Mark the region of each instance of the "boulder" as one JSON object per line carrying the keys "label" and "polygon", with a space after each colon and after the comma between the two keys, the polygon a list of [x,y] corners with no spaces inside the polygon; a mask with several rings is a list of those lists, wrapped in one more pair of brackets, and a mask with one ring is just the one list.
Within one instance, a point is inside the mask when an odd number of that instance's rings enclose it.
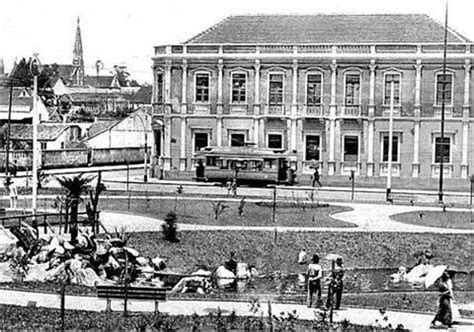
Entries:
{"label": "boulder", "polygon": [[153,259],[152,258],[152,262],[156,270],[162,270],[166,268],[166,261],[158,256]]}

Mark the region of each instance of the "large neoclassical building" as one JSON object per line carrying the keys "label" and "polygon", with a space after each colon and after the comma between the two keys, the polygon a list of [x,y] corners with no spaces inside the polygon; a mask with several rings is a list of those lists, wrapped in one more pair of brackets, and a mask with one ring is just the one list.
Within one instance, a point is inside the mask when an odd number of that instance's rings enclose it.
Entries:
{"label": "large neoclassical building", "polygon": [[[453,29],[448,29],[447,68],[443,76],[443,52],[444,26],[426,15],[258,15],[253,16],[232,16],[183,43],[156,47],[154,58],[153,122],[155,143],[153,162],[161,164],[165,171],[191,171],[194,167],[193,153],[205,146],[238,146],[251,143],[258,147],[293,150],[297,152],[298,160],[295,166],[300,174],[310,173],[310,165],[319,164],[322,174],[329,176],[345,175],[354,169],[359,176],[377,177],[388,174],[389,118],[393,108],[393,175],[406,178],[430,178],[439,176],[442,149],[444,149],[444,175],[449,178],[468,178],[474,164],[474,118],[473,101],[474,81],[471,77],[471,64],[474,59],[474,43]],[[445,109],[445,135],[441,138],[441,113],[444,95]]]}

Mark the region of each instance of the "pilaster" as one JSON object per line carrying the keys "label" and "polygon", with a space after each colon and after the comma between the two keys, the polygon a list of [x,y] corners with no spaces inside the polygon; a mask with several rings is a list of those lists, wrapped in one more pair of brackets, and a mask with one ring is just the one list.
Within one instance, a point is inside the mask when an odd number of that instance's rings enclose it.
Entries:
{"label": "pilaster", "polygon": [[414,122],[413,133],[413,154],[412,173],[412,177],[415,178],[419,177],[420,170],[419,155],[420,132],[420,128],[421,122],[419,116],[418,118],[416,118]]}
{"label": "pilaster", "polygon": [[255,72],[255,86],[254,90],[255,90],[254,111],[253,113],[256,115],[260,114],[261,105],[260,96],[260,70],[261,66],[260,64],[260,60],[256,59],[255,62],[254,68]]}
{"label": "pilaster", "polygon": [[186,115],[187,111],[187,70],[188,66],[187,64],[187,60],[183,60],[182,69],[182,89],[181,108],[181,113]]}
{"label": "pilaster", "polygon": [[185,171],[186,169],[187,158],[186,157],[186,124],[187,120],[185,116],[181,116],[181,128],[180,149],[180,171]]}
{"label": "pilaster", "polygon": [[418,59],[416,62],[415,69],[416,73],[415,82],[415,97],[414,112],[415,117],[420,116],[421,112],[421,89],[422,71],[422,67],[421,60]]}
{"label": "pilaster", "polygon": [[217,67],[218,69],[218,81],[217,86],[218,84],[217,104],[217,113],[222,115],[223,107],[223,60],[219,58]]}
{"label": "pilaster", "polygon": [[216,120],[216,134],[217,146],[220,147],[222,146],[222,136],[223,120],[221,116],[218,116]]}
{"label": "pilaster", "polygon": [[336,116],[337,107],[336,100],[336,88],[337,80],[336,82],[337,69],[337,65],[336,60],[332,60],[331,67],[331,96],[329,120],[329,150],[328,171],[328,175],[331,176],[335,174],[335,138]]}

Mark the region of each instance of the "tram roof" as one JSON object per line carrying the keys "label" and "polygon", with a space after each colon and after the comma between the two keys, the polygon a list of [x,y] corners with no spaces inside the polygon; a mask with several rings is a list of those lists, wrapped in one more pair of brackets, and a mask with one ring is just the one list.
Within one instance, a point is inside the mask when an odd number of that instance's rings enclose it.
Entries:
{"label": "tram roof", "polygon": [[271,157],[275,158],[282,157],[286,157],[295,155],[296,154],[286,150],[280,149],[262,148],[250,146],[234,147],[215,147],[211,146],[202,149],[196,153],[197,156],[208,155],[222,156],[237,157],[244,159],[252,159],[252,157]]}

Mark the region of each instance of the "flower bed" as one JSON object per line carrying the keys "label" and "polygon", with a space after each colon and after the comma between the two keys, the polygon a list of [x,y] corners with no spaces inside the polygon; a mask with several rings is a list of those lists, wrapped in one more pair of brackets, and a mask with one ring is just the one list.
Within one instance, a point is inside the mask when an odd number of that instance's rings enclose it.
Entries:
{"label": "flower bed", "polygon": [[391,219],[400,222],[415,225],[446,228],[453,229],[467,229],[472,230],[474,229],[473,214],[469,212],[453,211],[439,212],[441,211],[417,211],[415,212],[409,212],[398,214],[391,216]]}

